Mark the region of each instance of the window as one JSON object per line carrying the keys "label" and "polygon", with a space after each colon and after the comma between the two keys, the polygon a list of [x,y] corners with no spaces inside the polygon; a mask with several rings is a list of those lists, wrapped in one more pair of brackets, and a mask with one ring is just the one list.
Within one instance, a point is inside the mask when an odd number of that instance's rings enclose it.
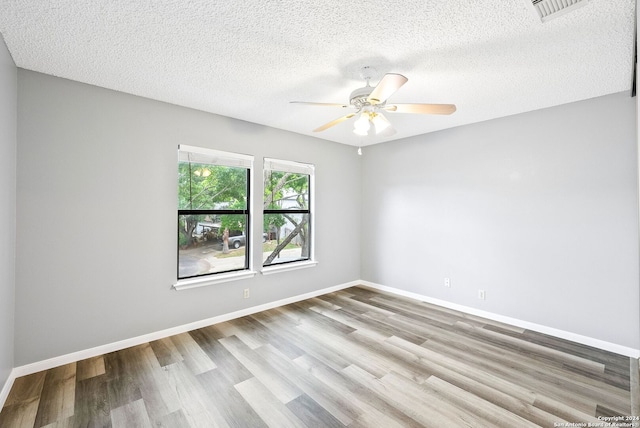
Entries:
{"label": "window", "polygon": [[178,279],[194,278],[218,273],[240,271],[249,269],[250,261],[250,216],[249,205],[251,170],[253,157],[188,146],[179,145],[178,181]]}
{"label": "window", "polygon": [[263,267],[312,259],[311,194],[314,165],[265,158],[264,163],[263,238]]}

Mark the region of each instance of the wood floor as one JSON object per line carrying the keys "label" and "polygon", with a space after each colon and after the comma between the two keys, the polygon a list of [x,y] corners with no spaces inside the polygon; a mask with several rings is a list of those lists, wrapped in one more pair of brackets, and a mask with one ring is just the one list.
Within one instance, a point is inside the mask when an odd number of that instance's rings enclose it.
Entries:
{"label": "wood floor", "polygon": [[361,287],[356,287],[49,370],[17,379],[0,414],[0,427],[280,427],[504,427],[557,426],[562,423],[602,424],[606,417],[631,416],[631,389],[630,362],[629,358],[427,304]]}

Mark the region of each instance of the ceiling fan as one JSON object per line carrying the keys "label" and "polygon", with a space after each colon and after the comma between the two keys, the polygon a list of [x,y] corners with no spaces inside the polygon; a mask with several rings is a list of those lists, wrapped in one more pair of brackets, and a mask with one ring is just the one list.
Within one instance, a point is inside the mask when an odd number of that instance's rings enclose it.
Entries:
{"label": "ceiling fan", "polygon": [[354,133],[364,136],[372,134],[376,134],[393,129],[390,123],[383,114],[383,112],[450,115],[456,111],[456,106],[452,104],[387,104],[387,99],[409,80],[401,74],[391,73],[386,73],[375,87],[370,86],[370,81],[376,70],[371,67],[363,67],[361,74],[366,81],[366,86],[354,90],[349,97],[350,103],[348,104],[294,101],[290,103],[346,108],[354,108],[356,111],[329,122],[313,130],[315,132],[320,132],[359,115],[354,124]]}

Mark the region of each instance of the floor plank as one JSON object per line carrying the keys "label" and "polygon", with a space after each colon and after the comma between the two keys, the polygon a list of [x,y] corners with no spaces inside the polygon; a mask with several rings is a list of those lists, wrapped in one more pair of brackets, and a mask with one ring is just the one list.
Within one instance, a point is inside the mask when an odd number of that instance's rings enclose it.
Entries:
{"label": "floor plank", "polygon": [[88,426],[107,427],[111,424],[110,407],[108,396],[108,380],[103,376],[94,376],[83,380],[78,380],[76,384],[75,403],[73,418],[73,422],[74,426],[83,427]]}
{"label": "floor plank", "polygon": [[194,375],[200,374],[213,369],[217,367],[208,355],[202,350],[188,333],[183,333],[171,337],[171,339],[175,345],[176,348],[183,358],[185,363]]}
{"label": "floor plank", "polygon": [[58,420],[66,419],[74,414],[76,385],[76,363],[72,363],[63,366],[57,367],[47,371],[40,399],[36,420],[34,426],[39,427],[49,424]]}
{"label": "floor plank", "polygon": [[87,379],[104,374],[105,374],[105,369],[104,356],[101,355],[96,357],[83,360],[77,362],[76,375],[77,380],[79,381]]}
{"label": "floor plank", "polygon": [[[216,406],[211,403],[205,389],[188,367],[183,362],[179,362],[165,368],[168,381],[172,389],[175,390],[181,409],[179,413],[174,412],[170,414],[170,420],[177,418],[183,419],[187,422],[185,426],[200,427],[198,426],[225,427],[229,426]],[[167,423],[165,418],[163,423]]]}
{"label": "floor plank", "polygon": [[3,407],[2,412],[0,412],[0,428],[34,428],[39,404],[39,396],[38,398],[29,400],[21,403]]}
{"label": "floor plank", "polygon": [[35,400],[39,400],[47,373],[46,370],[32,374],[17,378],[14,383],[4,405],[6,407],[26,402],[30,402]]}
{"label": "floor plank", "polygon": [[336,428],[345,427],[342,423],[316,402],[305,394],[304,394],[286,404],[287,408],[303,422],[305,427],[319,427]]}
{"label": "floor plank", "polygon": [[[267,427],[267,425],[241,395],[229,380],[222,370],[218,369],[203,373],[197,376],[199,382],[209,400],[209,404],[214,410],[210,411],[211,414],[219,413],[223,418],[227,426],[234,428],[240,428],[251,427],[260,428]],[[250,375],[247,379],[251,379]],[[226,426],[222,424],[219,426]]]}
{"label": "floor plank", "polygon": [[269,427],[286,428],[305,428],[304,423],[276,397],[256,378],[249,379],[234,386],[243,397]]}
{"label": "floor plank", "polygon": [[111,413],[112,424],[113,428],[128,428],[132,427],[143,428],[153,428],[143,400],[141,399],[112,410]]}

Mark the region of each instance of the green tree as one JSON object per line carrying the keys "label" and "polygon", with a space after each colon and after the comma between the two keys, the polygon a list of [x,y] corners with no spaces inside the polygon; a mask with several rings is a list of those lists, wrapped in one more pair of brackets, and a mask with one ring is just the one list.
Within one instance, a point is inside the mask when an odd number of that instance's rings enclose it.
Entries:
{"label": "green tree", "polygon": [[[178,172],[178,208],[184,210],[198,210],[207,211],[225,209],[245,209],[247,204],[247,173],[245,168],[240,168],[184,162],[180,162]],[[236,217],[234,229],[244,228],[244,216],[220,216],[216,218],[215,214],[203,212],[202,215],[189,214],[181,216],[179,220],[180,231],[179,242],[186,247],[194,246],[193,233],[198,223],[205,218],[210,221],[219,220],[225,223],[224,227],[231,227]],[[241,222],[236,221],[238,217],[242,217]]]}
{"label": "green tree", "polygon": [[[280,210],[293,209],[309,209],[309,175],[266,170],[264,184],[264,209]],[[276,229],[276,237],[279,243],[265,261],[265,265],[269,265],[296,236],[300,236],[301,246],[301,256],[305,258],[309,256],[308,223],[309,219],[307,214],[270,213],[264,216],[264,229],[268,232],[272,229]],[[294,230],[281,241],[279,234],[281,228],[285,225],[287,220],[294,226]]]}

